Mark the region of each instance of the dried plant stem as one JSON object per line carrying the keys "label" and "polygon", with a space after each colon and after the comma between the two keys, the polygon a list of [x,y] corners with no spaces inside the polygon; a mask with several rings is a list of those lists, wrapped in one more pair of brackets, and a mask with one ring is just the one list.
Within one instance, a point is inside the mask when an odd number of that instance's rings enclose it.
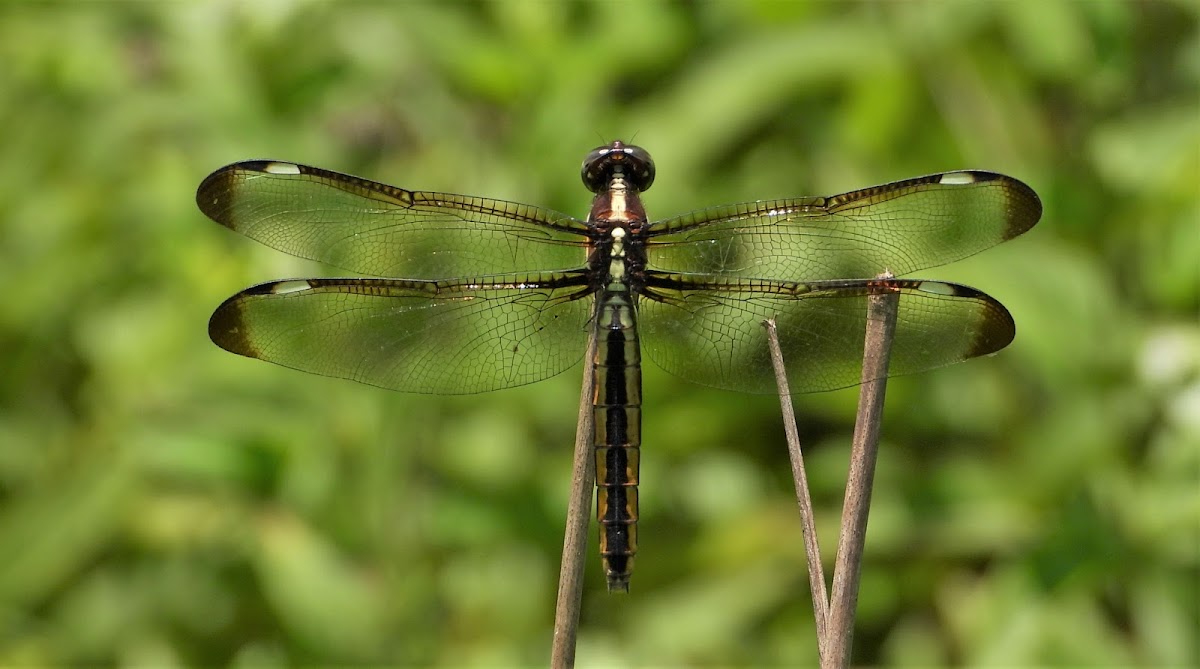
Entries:
{"label": "dried plant stem", "polygon": [[587,543],[587,532],[590,522],[591,503],[595,486],[595,470],[593,452],[593,384],[594,372],[592,361],[598,343],[593,330],[585,358],[575,446],[571,488],[568,507],[555,616],[551,664],[552,669],[568,669],[574,666],[577,635],[583,588]]}
{"label": "dried plant stem", "polygon": [[809,577],[820,657],[824,658],[827,654],[825,647],[827,637],[828,599],[815,523],[815,517],[810,496],[783,357],[779,345],[775,319],[770,319],[763,323],[767,330],[770,352],[777,383],[789,455],[791,461]]}
{"label": "dried plant stem", "polygon": [[832,586],[832,595],[830,603],[829,637],[826,644],[828,666],[842,668],[850,666],[855,613],[860,583],[861,567],[880,431],[891,348],[898,312],[899,293],[890,291],[870,296],[869,301],[861,387]]}

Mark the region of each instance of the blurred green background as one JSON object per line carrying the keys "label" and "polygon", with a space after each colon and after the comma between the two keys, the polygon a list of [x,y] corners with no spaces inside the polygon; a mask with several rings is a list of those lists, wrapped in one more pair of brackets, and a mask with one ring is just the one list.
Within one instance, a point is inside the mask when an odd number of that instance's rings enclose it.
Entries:
{"label": "blurred green background", "polygon": [[[859,665],[1196,666],[1200,620],[1200,8],[1196,2],[1007,2],[801,3],[753,2],[197,3],[6,4],[0,11],[0,598],[0,665],[263,666],[279,665],[536,666],[547,663],[580,369],[529,387],[469,397],[405,396],[227,355],[207,341],[206,320],[219,301],[253,282],[331,271],[272,251],[210,223],[194,206],[194,187],[217,166],[248,157],[300,161],[411,188],[489,195],[585,215],[589,199],[577,176],[584,152],[611,138],[633,139],[655,155],[659,177],[646,202],[657,218],[723,202],[831,193],[942,170],[984,167],[1029,182],[1046,204],[1042,223],[1019,240],[921,276],[975,284],[1008,305],[1018,324],[1017,341],[999,355],[890,383],[855,641]],[[777,400],[692,387],[651,368],[646,371],[641,550],[630,596],[607,595],[592,544],[579,645],[579,667],[813,666],[812,614]],[[856,390],[796,398],[824,547],[832,563]]]}

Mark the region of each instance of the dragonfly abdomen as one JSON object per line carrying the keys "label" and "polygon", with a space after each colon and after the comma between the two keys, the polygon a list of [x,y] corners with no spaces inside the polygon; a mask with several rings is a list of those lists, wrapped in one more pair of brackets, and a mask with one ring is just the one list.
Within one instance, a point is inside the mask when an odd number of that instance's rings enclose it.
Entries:
{"label": "dragonfly abdomen", "polygon": [[640,347],[636,329],[636,314],[628,292],[605,291],[600,297],[596,321],[598,345],[593,364],[595,378],[593,400],[594,439],[597,493],[597,516],[600,527],[600,550],[610,591],[627,591],[637,545],[638,498],[637,493],[641,437],[641,368]]}

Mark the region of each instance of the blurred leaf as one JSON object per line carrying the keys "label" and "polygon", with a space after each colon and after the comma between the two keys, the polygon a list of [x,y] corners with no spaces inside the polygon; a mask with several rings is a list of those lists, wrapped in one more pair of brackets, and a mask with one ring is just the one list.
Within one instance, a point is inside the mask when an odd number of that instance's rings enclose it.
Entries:
{"label": "blurred leaf", "polygon": [[352,563],[294,518],[281,514],[270,514],[261,519],[261,550],[257,557],[258,576],[281,621],[317,657],[370,659],[378,653],[385,639],[386,628],[385,603],[375,577]]}
{"label": "blurred leaf", "polygon": [[53,480],[43,481],[39,491],[24,496],[19,503],[6,505],[0,517],[0,600],[13,604],[36,605],[44,601],[101,553],[122,521],[122,515],[136,481],[136,468],[126,455],[117,450],[102,450],[76,465],[74,469]]}

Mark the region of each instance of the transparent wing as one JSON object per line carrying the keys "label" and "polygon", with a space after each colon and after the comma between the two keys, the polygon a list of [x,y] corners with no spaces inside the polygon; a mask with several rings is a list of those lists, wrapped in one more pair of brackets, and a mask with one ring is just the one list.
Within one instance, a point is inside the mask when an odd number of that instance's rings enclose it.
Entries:
{"label": "transparent wing", "polygon": [[536,271],[564,271],[580,266],[585,258],[585,223],[563,214],[526,205],[468,196],[406,190],[344,174],[292,163],[261,161],[247,161],[226,166],[208,176],[199,186],[196,197],[199,208],[214,221],[271,247],[296,256],[317,260],[347,270],[375,276],[397,276],[431,279]]}
{"label": "transparent wing", "polygon": [[791,281],[811,281],[874,277],[886,271],[899,275],[961,259],[1023,233],[1035,224],[1043,211],[1037,195],[1024,183],[1000,174],[978,171],[960,171],[915,178],[828,197],[816,197],[727,205],[653,223],[648,251],[649,265],[657,270]]}
{"label": "transparent wing", "polygon": [[889,279],[799,283],[705,277],[661,276],[652,279],[638,308],[643,345],[648,357],[668,372],[695,383],[725,389],[759,393],[776,393],[763,320],[775,317],[792,393],[817,392],[860,384],[868,296],[884,291],[901,293],[889,375],[914,373],[998,351],[1012,341],[1016,329],[1007,309],[986,294],[962,285],[919,280]]}
{"label": "transparent wing", "polygon": [[580,273],[515,275],[474,280],[432,281],[373,279],[306,279],[265,283],[238,293],[222,304],[210,318],[209,333],[214,342],[228,351],[311,373],[354,380],[371,385],[408,392],[450,394],[482,392],[531,383],[558,374],[579,361],[585,350],[591,303],[590,293]]}

